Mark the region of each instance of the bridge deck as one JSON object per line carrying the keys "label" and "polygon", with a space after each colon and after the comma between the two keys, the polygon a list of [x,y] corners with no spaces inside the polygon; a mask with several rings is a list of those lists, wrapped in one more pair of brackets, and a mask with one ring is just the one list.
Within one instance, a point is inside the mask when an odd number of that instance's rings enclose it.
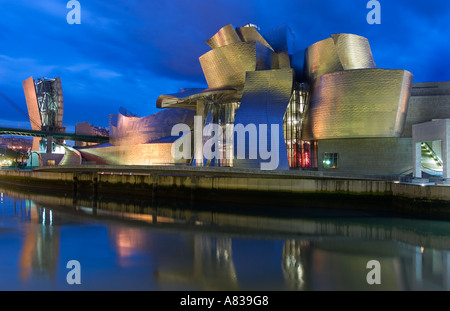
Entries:
{"label": "bridge deck", "polygon": [[82,135],[71,133],[59,133],[33,130],[12,128],[0,127],[0,135],[28,136],[29,137],[39,137],[44,138],[51,135],[55,139],[61,139],[75,141],[94,142],[103,143],[109,141],[109,137],[102,136]]}

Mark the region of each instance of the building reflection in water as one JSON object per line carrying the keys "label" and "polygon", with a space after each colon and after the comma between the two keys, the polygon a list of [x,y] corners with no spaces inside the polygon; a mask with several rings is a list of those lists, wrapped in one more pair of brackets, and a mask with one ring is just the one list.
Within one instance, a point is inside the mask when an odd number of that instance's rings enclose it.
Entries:
{"label": "building reflection in water", "polygon": [[[352,247],[345,246],[346,242],[330,242],[288,239],[284,241],[281,259],[281,267],[287,290],[367,290],[371,289],[392,290],[420,290],[425,289],[450,290],[450,254],[448,250],[426,249],[402,243],[355,241]],[[155,279],[163,289],[178,289],[184,286],[201,290],[240,290],[235,264],[232,254],[232,238],[215,236],[208,234],[194,234],[162,241],[135,228],[117,227],[109,233],[117,251],[121,264],[126,265],[126,259],[136,254],[147,251],[151,253],[155,261]],[[366,283],[366,276],[369,271],[366,267],[367,262],[373,259],[380,261],[381,265],[382,284],[376,288]],[[380,250],[383,244],[385,249]]]}
{"label": "building reflection in water", "polygon": [[309,241],[286,240],[284,244],[282,256],[282,266],[283,274],[287,284],[287,287],[291,290],[305,290],[305,277],[306,277],[303,265],[307,259],[303,258],[305,248],[309,247],[310,243]]}
{"label": "building reflection in water", "polygon": [[238,290],[239,286],[232,255],[232,239],[228,237],[214,237],[197,234],[194,237],[194,271],[193,275],[204,288],[211,290]]}
{"label": "building reflection in water", "polygon": [[114,226],[109,228],[109,237],[117,252],[119,265],[125,267],[133,264],[132,257],[144,253],[150,253],[154,263],[154,277],[161,289],[177,289],[194,287],[199,290],[235,290],[239,289],[232,256],[232,239],[227,237],[217,237],[206,234],[188,234],[184,236],[174,233],[165,233],[169,236],[162,237],[158,232],[149,233],[143,229],[121,226]]}
{"label": "building reflection in water", "polygon": [[410,282],[406,282],[410,285],[406,290],[446,290],[446,291],[450,290],[450,255],[449,251],[438,250],[434,249],[429,249],[422,247],[411,247],[415,254],[412,256],[412,260],[404,262],[404,266],[411,266],[411,273],[405,273],[405,279]]}
{"label": "building reflection in water", "polygon": [[[339,242],[330,243],[299,240],[286,240],[283,247],[282,268],[288,289],[293,290],[398,290],[406,291],[427,290],[450,290],[450,251],[419,247],[401,243],[394,243],[390,246],[385,242],[385,249],[381,250],[371,247],[369,242],[355,242],[359,250],[347,249]],[[366,275],[371,270],[366,268],[367,262],[373,259],[378,260],[381,265],[381,285],[369,285],[366,281]]]}
{"label": "building reflection in water", "polygon": [[[117,262],[113,269],[132,267],[136,264],[136,256],[147,261],[138,263],[152,268],[153,274],[139,276],[143,278],[153,279],[160,290],[182,289],[197,290],[247,290],[244,284],[249,284],[236,272],[253,258],[248,258],[242,248],[233,247],[235,233],[240,232],[247,237],[259,239],[263,236],[270,241],[277,240],[282,248],[278,267],[267,266],[283,278],[286,290],[371,290],[375,289],[390,290],[450,290],[450,244],[447,231],[418,230],[414,223],[406,223],[399,227],[360,222],[354,219],[349,222],[327,220],[326,227],[320,220],[288,219],[220,213],[202,213],[189,210],[173,210],[169,208],[146,209],[146,214],[115,209],[121,216],[109,213],[105,219],[99,217],[108,210],[99,208],[94,216],[103,220],[103,224],[109,231],[109,243],[114,246]],[[63,209],[53,210],[42,200],[17,200],[14,204],[14,218],[31,225],[23,225],[24,235],[19,258],[20,280],[25,283],[35,276],[55,277],[58,265],[60,245],[60,234],[58,229],[71,215],[63,213]],[[381,286],[369,286],[366,281],[367,270],[366,265],[369,260],[378,260],[381,265]],[[278,238],[263,234],[265,230],[279,232]],[[253,224],[251,236],[241,232]],[[85,210],[73,206],[66,206],[80,214]],[[416,245],[420,238],[426,246]],[[254,247],[264,247],[264,243],[256,243]],[[109,222],[114,217],[120,221]],[[297,238],[302,234],[309,238]],[[212,229],[224,226],[219,231]],[[255,249],[263,253],[267,250]]]}
{"label": "building reflection in water", "polygon": [[30,200],[20,201],[25,202],[25,207],[15,211],[18,216],[27,218],[31,224],[36,224],[36,226],[28,226],[26,230],[20,257],[19,268],[20,266],[20,278],[24,283],[29,279],[31,275],[43,276],[47,276],[53,279],[55,277],[58,263],[58,258],[60,241],[58,228],[53,226],[54,218],[54,213],[50,208],[38,207]]}
{"label": "building reflection in water", "polygon": [[120,267],[125,267],[129,265],[127,259],[131,257],[137,253],[144,250],[149,246],[146,244],[151,242],[150,238],[145,231],[137,228],[127,227],[115,227],[109,229],[109,235],[111,240],[112,238],[118,257]]}

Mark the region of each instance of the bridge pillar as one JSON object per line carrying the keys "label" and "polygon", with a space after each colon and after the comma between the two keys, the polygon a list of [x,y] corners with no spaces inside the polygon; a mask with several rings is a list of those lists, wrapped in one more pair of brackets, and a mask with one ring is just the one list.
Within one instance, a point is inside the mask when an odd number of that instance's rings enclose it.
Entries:
{"label": "bridge pillar", "polygon": [[52,146],[53,140],[53,136],[47,136],[47,147],[46,152],[47,154],[51,154],[52,152]]}

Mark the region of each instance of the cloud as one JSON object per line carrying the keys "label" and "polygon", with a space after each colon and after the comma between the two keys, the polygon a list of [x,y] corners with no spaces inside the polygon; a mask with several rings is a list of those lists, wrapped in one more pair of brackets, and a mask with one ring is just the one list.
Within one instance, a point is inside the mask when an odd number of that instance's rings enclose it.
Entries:
{"label": "cloud", "polygon": [[[413,73],[417,82],[450,80],[448,69],[450,52],[449,33],[450,3],[446,1],[430,0],[425,3],[421,1],[380,1],[382,8],[382,25],[368,25],[366,21],[366,1],[247,0],[181,0],[141,1],[137,0],[97,1],[81,1],[81,25],[70,25],[66,23],[67,1],[55,0],[22,0],[18,1],[3,1],[0,16],[0,91],[7,92],[9,97],[26,110],[22,86],[22,81],[29,77],[61,77],[63,86],[65,109],[64,121],[73,126],[76,122],[86,121],[103,126],[107,125],[109,114],[117,112],[119,106],[123,106],[140,115],[146,115],[156,112],[155,102],[159,95],[173,93],[181,87],[207,87],[198,58],[211,49],[204,43],[222,27],[228,24],[241,26],[251,22],[260,26],[263,33],[281,24],[287,24],[296,34],[296,48],[302,49],[335,33],[348,32],[364,36],[369,39],[377,65],[381,68],[407,69]],[[23,117],[0,99],[0,105],[11,118],[19,119]]]}
{"label": "cloud", "polygon": [[52,64],[40,63],[35,59],[31,58],[14,58],[10,56],[6,55],[0,55],[0,81],[2,81],[2,86],[7,85],[12,86],[17,84],[17,80],[21,82],[30,76],[22,70],[16,70],[19,68],[27,68],[28,71],[35,73],[39,76],[44,76],[47,74],[52,74],[57,68],[57,66]]}

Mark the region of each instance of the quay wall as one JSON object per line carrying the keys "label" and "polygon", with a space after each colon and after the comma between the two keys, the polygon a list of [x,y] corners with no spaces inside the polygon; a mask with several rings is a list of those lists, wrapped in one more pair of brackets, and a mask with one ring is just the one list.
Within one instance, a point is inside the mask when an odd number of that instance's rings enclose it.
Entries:
{"label": "quay wall", "polygon": [[254,204],[258,203],[294,205],[322,201],[322,208],[339,201],[345,205],[352,200],[359,200],[354,204],[363,209],[372,201],[374,206],[366,209],[389,209],[392,203],[401,205],[398,211],[423,215],[436,211],[450,216],[450,187],[445,185],[427,184],[413,184],[390,179],[336,176],[329,176],[311,172],[271,172],[236,170],[213,168],[144,167],[136,168],[118,166],[114,167],[93,166],[89,167],[78,166],[71,168],[47,168],[28,171],[0,170],[0,182],[19,187],[30,189],[43,189],[47,192],[60,192],[67,196],[85,196],[106,198],[110,196],[136,198],[147,198],[164,197],[173,199],[184,198],[207,201],[239,202],[245,204]]}
{"label": "quay wall", "polygon": [[[123,191],[129,190],[130,186],[138,189],[153,188],[151,187],[190,189],[217,190],[227,190],[273,192],[302,193],[331,193],[354,194],[387,195],[392,195],[396,191],[394,183],[390,181],[370,180],[356,180],[306,177],[287,175],[265,175],[260,172],[257,176],[228,173],[229,176],[217,175],[213,173],[197,172],[174,172],[148,171],[147,174],[142,173],[118,172],[72,172],[28,171],[0,170],[0,181],[8,182],[16,182],[33,186],[53,185],[59,188],[71,187],[75,184],[82,185],[96,185],[101,188],[120,186]],[[406,187],[400,191],[405,195],[414,197],[416,192],[410,187]],[[441,196],[443,192],[431,192]],[[422,192],[426,195],[430,192]],[[450,200],[450,191],[448,196]]]}

